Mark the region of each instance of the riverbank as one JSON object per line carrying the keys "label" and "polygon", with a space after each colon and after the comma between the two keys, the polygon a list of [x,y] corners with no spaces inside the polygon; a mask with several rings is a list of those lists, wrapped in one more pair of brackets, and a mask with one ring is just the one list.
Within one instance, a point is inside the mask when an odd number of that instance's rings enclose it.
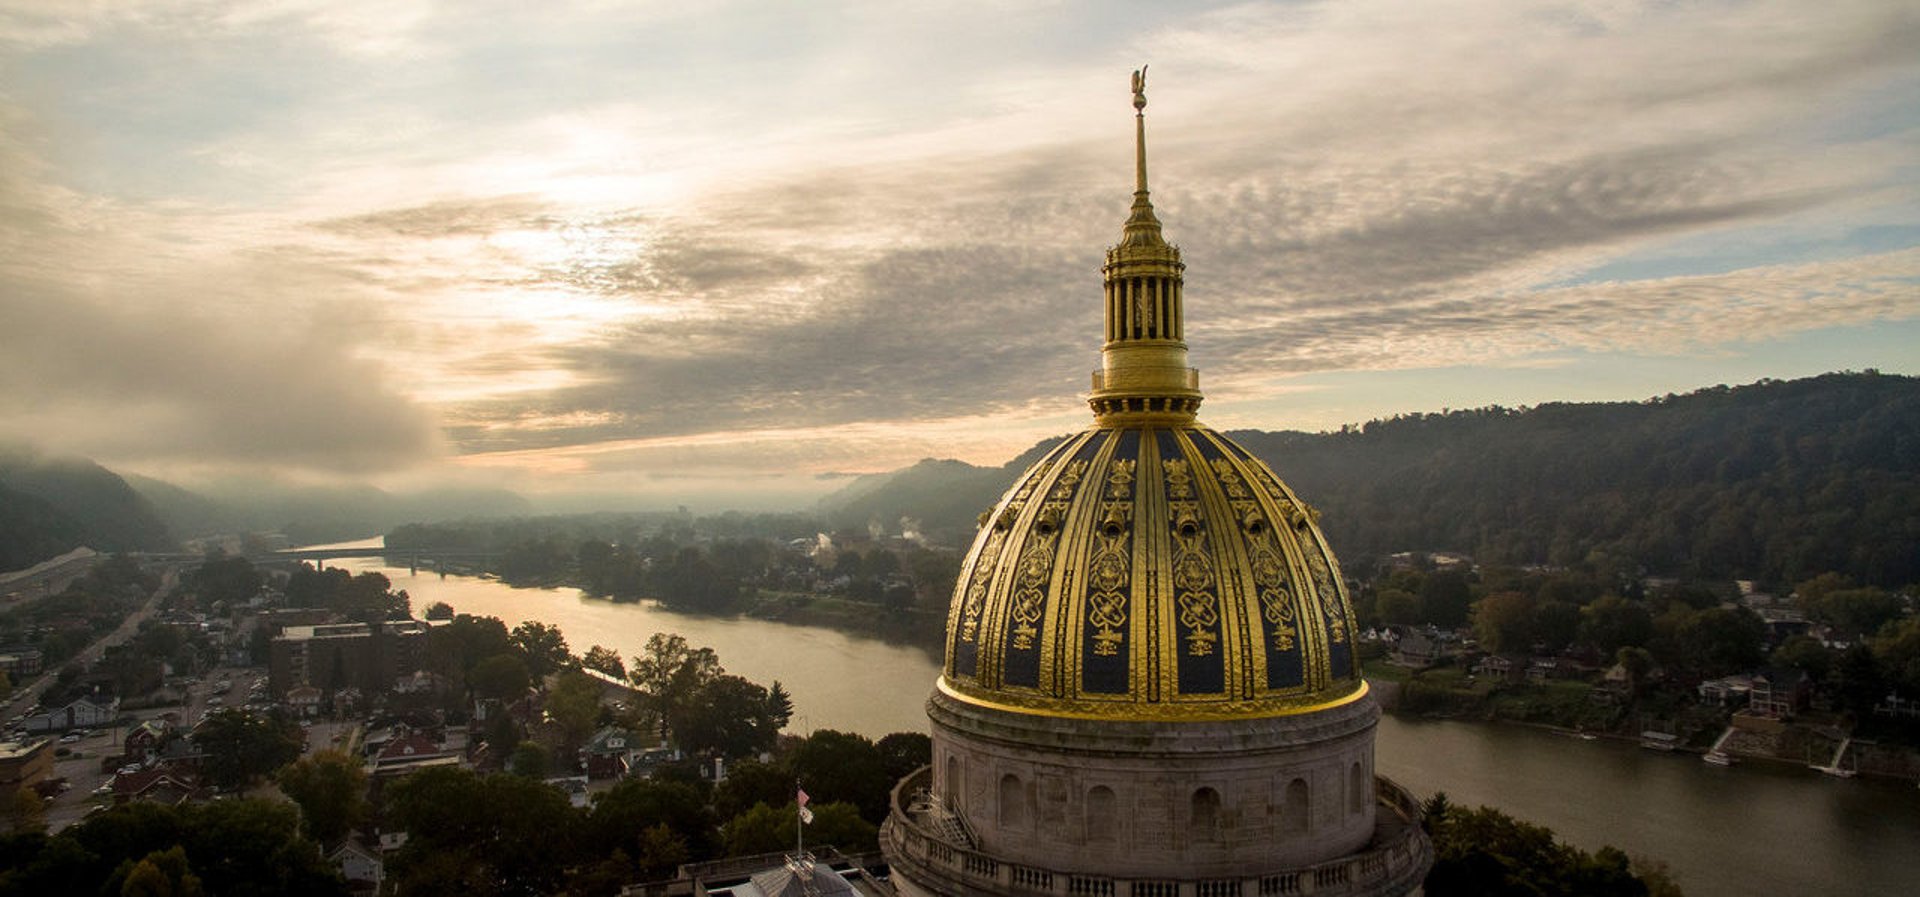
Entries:
{"label": "riverbank", "polygon": [[[1787,763],[1758,763],[1722,770],[1691,756],[1642,750],[1629,739],[1564,737],[1531,725],[1489,725],[1468,715],[1455,722],[1397,713],[1379,721],[1375,767],[1423,797],[1444,790],[1456,806],[1490,805],[1557,831],[1565,840],[1590,851],[1611,843],[1633,855],[1667,860],[1690,897],[1740,897],[1751,894],[1875,895],[1914,892],[1920,883],[1909,854],[1920,833],[1920,804],[1911,785],[1880,781],[1838,781]],[[574,589],[512,589],[497,580],[409,573],[368,558],[340,562],[356,572],[377,570],[411,592],[416,609],[442,599],[460,612],[499,617],[510,625],[531,618],[559,626],[576,653],[598,643],[632,657],[654,632],[675,632],[717,651],[728,671],[762,683],[778,679],[795,697],[794,733],[830,728],[878,737],[897,731],[926,731],[925,701],[939,673],[938,653],[851,635],[849,626],[820,627],[741,616],[687,615],[651,602],[614,602],[584,597]],[[1391,691],[1391,683],[1381,681],[1375,693]]]}
{"label": "riverbank", "polygon": [[513,590],[575,589],[586,599],[617,604],[653,604],[677,613],[721,619],[745,617],[792,625],[828,629],[858,637],[869,638],[925,650],[938,662],[944,654],[945,608],[937,612],[918,607],[888,607],[831,594],[745,587],[724,613],[684,606],[649,597],[605,595],[592,592],[571,576],[511,579],[490,574],[467,574],[494,581]]}
{"label": "riverbank", "polygon": [[1579,679],[1512,682],[1470,675],[1455,666],[1412,670],[1372,658],[1363,669],[1384,709],[1409,718],[1514,725],[1562,735],[1585,736],[1638,744],[1647,729],[1676,735],[1675,753],[1704,756],[1718,744],[1722,754],[1735,759],[1792,768],[1837,766],[1859,776],[1920,782],[1920,749],[1900,732],[1888,738],[1850,737],[1850,721],[1836,714],[1809,711],[1786,720],[1737,712],[1734,708],[1693,702],[1681,693],[1662,690],[1633,696]]}

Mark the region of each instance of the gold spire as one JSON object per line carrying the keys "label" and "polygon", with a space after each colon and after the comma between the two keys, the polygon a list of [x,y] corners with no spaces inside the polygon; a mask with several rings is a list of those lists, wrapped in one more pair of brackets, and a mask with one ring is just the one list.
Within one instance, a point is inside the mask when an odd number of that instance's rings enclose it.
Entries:
{"label": "gold spire", "polygon": [[1123,244],[1141,246],[1164,245],[1160,224],[1150,203],[1147,172],[1144,109],[1147,103],[1145,92],[1145,67],[1133,73],[1133,105],[1136,110],[1136,186],[1132,209],[1124,230]]}
{"label": "gold spire", "polygon": [[1191,423],[1201,402],[1197,372],[1187,366],[1182,300],[1184,266],[1178,248],[1166,242],[1149,198],[1144,117],[1146,66],[1132,75],[1133,105],[1136,111],[1136,190],[1120,243],[1109,249],[1103,269],[1105,284],[1105,339],[1102,351],[1102,370],[1095,372],[1089,401],[1101,426]]}

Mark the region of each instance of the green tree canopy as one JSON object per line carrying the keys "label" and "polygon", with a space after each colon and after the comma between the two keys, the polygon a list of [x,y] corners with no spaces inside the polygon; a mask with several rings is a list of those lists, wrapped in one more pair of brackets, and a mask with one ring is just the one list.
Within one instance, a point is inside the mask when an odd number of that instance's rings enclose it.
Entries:
{"label": "green tree canopy", "polygon": [[858,807],[865,818],[877,821],[885,818],[894,781],[889,778],[884,760],[873,742],[861,735],[822,729],[816,731],[794,747],[788,758],[791,771],[812,797],[820,801],[847,801]]}
{"label": "green tree canopy", "polygon": [[[791,848],[796,841],[796,827],[800,824],[796,809],[790,801],[784,808],[758,804],[728,822],[723,828],[726,855],[740,856],[774,852]],[[804,826],[805,842],[810,845],[830,845],[844,852],[853,853],[877,849],[877,826],[863,819],[858,808],[847,802],[830,802],[811,806],[813,821]]]}
{"label": "green tree canopy", "polygon": [[322,843],[333,843],[343,838],[367,815],[366,795],[367,777],[364,768],[358,760],[338,750],[320,750],[295,761],[281,769],[276,777],[281,790],[300,807],[309,835]]}
{"label": "green tree canopy", "polygon": [[565,638],[558,628],[536,621],[526,621],[514,628],[509,639],[521,651],[529,673],[536,684],[543,683],[547,676],[568,665],[572,659]]}
{"label": "green tree canopy", "polygon": [[1423,886],[1428,897],[1615,897],[1648,897],[1648,885],[1633,874],[1628,856],[1609,846],[1591,854],[1558,841],[1551,829],[1527,823],[1487,807],[1468,809],[1430,799],[1426,805],[1427,826],[1434,843],[1435,863]]}
{"label": "green tree canopy", "polygon": [[1499,654],[1528,652],[1536,637],[1534,622],[1535,605],[1531,597],[1521,592],[1501,592],[1489,595],[1473,604],[1472,618],[1475,635],[1482,647],[1489,652]]}
{"label": "green tree canopy", "polygon": [[515,700],[525,694],[529,688],[530,678],[524,659],[518,653],[502,652],[479,662],[469,675],[469,685],[477,696],[505,701]]}
{"label": "green tree canopy", "polygon": [[709,856],[716,843],[713,819],[704,796],[698,788],[688,783],[640,779],[624,779],[596,798],[586,818],[584,840],[594,854],[604,855],[616,849],[624,849],[637,857],[636,835],[655,825],[664,825],[682,840],[695,857]]}
{"label": "green tree canopy", "polygon": [[767,689],[738,676],[719,675],[701,686],[669,713],[668,724],[682,748],[694,754],[715,754],[725,757],[750,756],[772,748],[781,723],[776,719]]}
{"label": "green tree canopy", "polygon": [[582,660],[583,666],[622,680],[627,678],[626,666],[616,650],[596,644],[592,646]]}
{"label": "green tree canopy", "polygon": [[547,714],[562,730],[565,750],[570,753],[581,745],[593,732],[600,714],[603,689],[601,682],[577,669],[568,669],[560,673],[545,702]]}
{"label": "green tree canopy", "polygon": [[240,709],[223,709],[212,714],[192,734],[193,743],[205,754],[201,768],[211,782],[223,788],[238,790],[258,778],[272,773],[299,758],[304,740],[302,730],[290,721],[276,716],[257,716]]}
{"label": "green tree canopy", "polygon": [[[452,767],[424,770],[390,785],[386,810],[394,828],[410,832],[409,842],[392,857],[391,869],[400,893],[467,893],[536,896],[558,892],[566,869],[583,858],[577,833],[579,818],[560,791],[541,782],[510,775],[479,775]],[[470,884],[477,890],[449,891],[450,883]]]}
{"label": "green tree canopy", "polygon": [[1653,633],[1652,616],[1643,604],[1617,595],[1604,595],[1581,609],[1581,621],[1577,639],[1610,656],[1623,647],[1645,647]]}

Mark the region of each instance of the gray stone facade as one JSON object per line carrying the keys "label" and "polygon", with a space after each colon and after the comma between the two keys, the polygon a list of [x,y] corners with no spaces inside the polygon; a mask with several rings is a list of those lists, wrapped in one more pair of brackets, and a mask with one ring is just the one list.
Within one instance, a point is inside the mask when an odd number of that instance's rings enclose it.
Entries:
{"label": "gray stone facade", "polygon": [[970,827],[978,848],[1008,861],[1134,877],[1244,877],[1321,862],[1361,849],[1374,834],[1373,731],[1380,711],[1368,696],[1329,710],[1304,715],[1218,722],[1113,722],[1051,717],[987,709],[937,693],[929,702],[933,742],[932,791]]}

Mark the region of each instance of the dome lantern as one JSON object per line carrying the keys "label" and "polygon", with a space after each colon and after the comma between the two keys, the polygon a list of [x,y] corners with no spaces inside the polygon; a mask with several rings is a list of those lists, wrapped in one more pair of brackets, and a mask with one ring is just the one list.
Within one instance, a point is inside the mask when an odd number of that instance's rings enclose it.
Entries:
{"label": "dome lantern", "polygon": [[1105,310],[1101,369],[1093,373],[1089,402],[1100,426],[1191,423],[1202,400],[1197,372],[1188,366],[1184,340],[1183,271],[1179,248],[1166,242],[1150,200],[1147,175],[1145,123],[1145,66],[1133,74],[1133,105],[1136,111],[1136,190],[1120,243],[1108,249],[1103,267]]}

